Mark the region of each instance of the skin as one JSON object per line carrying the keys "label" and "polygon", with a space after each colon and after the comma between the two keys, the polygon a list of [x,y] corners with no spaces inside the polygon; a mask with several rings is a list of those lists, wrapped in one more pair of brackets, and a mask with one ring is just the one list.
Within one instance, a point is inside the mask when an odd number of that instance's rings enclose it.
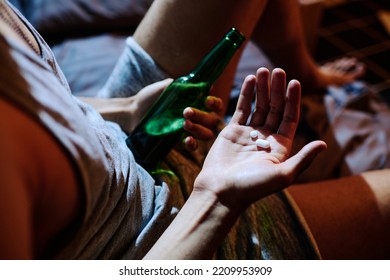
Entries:
{"label": "skin", "polygon": [[[8,225],[2,228],[2,235],[3,239],[0,243],[0,259],[30,259],[39,258],[50,254],[52,245],[51,240],[58,237],[64,230],[73,225],[82,214],[80,187],[74,167],[67,154],[55,139],[46,130],[18,108],[12,106],[6,100],[0,99],[0,123],[1,131],[0,142],[2,146],[0,187],[0,224]],[[140,120],[147,109],[147,105],[152,103],[171,81],[169,79],[151,85],[132,98],[101,100],[94,99],[88,100],[108,120],[117,121],[125,131],[131,131]],[[206,100],[207,112],[189,108],[183,113],[186,120],[184,128],[192,135],[187,137],[184,144],[189,149],[197,149],[197,139],[208,140],[214,137],[213,131],[214,127],[220,120],[218,112],[224,107],[221,100],[215,97],[211,97]],[[30,48],[23,38],[0,19],[0,33],[5,34],[25,48]],[[35,39],[27,30],[24,25],[21,25],[33,42],[37,46]],[[26,132],[29,136],[29,144],[24,143]],[[60,247],[66,239],[61,239],[57,241]],[[42,149],[47,152],[41,154]]]}
{"label": "skin", "polygon": [[[260,46],[266,50],[269,56],[284,58],[279,64],[289,70],[291,77],[298,77],[311,87],[349,82],[362,74],[362,68],[354,61],[345,61],[321,67],[310,61],[300,40],[302,35],[299,22],[293,19],[298,15],[291,1],[233,1],[238,6],[224,5],[224,7],[234,7],[234,14],[215,5],[207,19],[213,19],[212,23],[205,21],[196,21],[196,15],[210,11],[208,5],[218,2],[178,1],[184,5],[177,7],[174,0],[156,1],[136,32],[135,38],[172,77],[191,68],[220,35],[234,24],[238,26]],[[49,240],[74,222],[80,213],[79,189],[74,176],[75,171],[59,144],[38,124],[29,120],[23,112],[11,106],[4,100],[0,100],[0,114],[6,116],[1,119],[2,132],[9,137],[0,137],[1,147],[6,147],[2,153],[1,170],[5,170],[0,179],[0,186],[13,186],[0,189],[0,223],[10,225],[1,231],[5,238],[0,243],[1,258],[36,258],[48,252]],[[235,120],[218,139],[194,187],[194,192],[176,220],[148,255],[147,258],[209,258],[214,250],[213,246],[227,232],[239,213],[251,202],[247,197],[258,198],[290,184],[297,173],[310,163],[314,156],[325,147],[324,142],[313,142],[290,160],[279,162],[288,153],[282,149],[272,154],[279,156],[261,160],[275,173],[270,174],[254,188],[252,184],[241,186],[236,176],[214,179],[213,161],[218,162],[231,147],[249,148],[240,142],[239,132],[247,132],[244,124],[249,112],[248,101],[242,101],[237,109]],[[390,189],[387,182],[388,169],[381,172],[368,172],[356,177],[295,186],[289,189],[306,219],[320,248],[324,258],[388,258],[389,246],[388,241]],[[184,113],[188,119],[185,126],[190,131],[196,127],[194,134],[201,139],[211,131],[210,125],[216,121],[213,115],[188,108]],[[123,99],[105,105],[95,100],[95,105],[108,119],[112,117],[119,122],[132,111],[137,115],[137,109],[126,109],[127,105],[138,104],[137,100]],[[277,98],[278,102],[258,102],[253,125],[267,124],[262,130],[276,127],[280,113],[270,113],[269,108],[280,108],[282,98]],[[237,55],[214,88],[215,95],[225,98],[230,88],[237,61]],[[244,82],[244,88],[253,83],[258,88],[266,87],[267,74],[261,74]],[[283,34],[284,45],[272,40],[273,36],[268,40],[256,36],[262,22],[264,35]],[[0,21],[0,31],[28,47],[20,37]],[[209,30],[203,34],[204,38],[193,44],[191,27],[205,30],[202,26]],[[23,142],[14,141],[27,132],[32,135],[30,150]],[[168,15],[181,12],[189,24],[177,25],[176,18]],[[48,201],[40,199],[42,192],[54,197],[56,204],[65,207],[55,207]],[[289,14],[280,10],[277,18],[283,18],[286,24],[271,24],[279,10],[287,7]],[[195,241],[209,233],[204,246],[193,248]],[[223,115],[224,110],[214,103],[220,102],[216,99],[208,102],[217,106],[210,111]],[[230,193],[240,193],[240,205],[229,200]],[[43,148],[48,149],[53,157],[48,158],[36,152]],[[180,236],[179,243],[171,243],[170,232]],[[195,138],[188,138],[186,142],[189,147],[196,148]],[[4,121],[10,118],[18,120],[12,127]],[[347,75],[345,70],[356,66],[358,70]],[[271,96],[277,87],[283,88],[284,83],[275,83]],[[176,52],[170,52],[173,41],[178,48]],[[62,171],[60,175],[51,171],[53,166]],[[194,222],[184,228],[182,220]],[[183,252],[176,252],[174,244],[183,248]],[[159,92],[165,85],[160,85],[151,92]],[[236,161],[235,170],[242,171],[242,167]],[[275,144],[269,130],[265,135]],[[200,209],[199,215],[194,217],[194,209]],[[242,155],[238,148],[232,156]],[[21,207],[15,207],[16,201],[23,202]],[[127,128],[122,124],[124,130],[131,130],[134,124]],[[345,191],[344,185],[354,185]],[[160,46],[162,51],[157,53],[156,46]],[[11,222],[8,213],[14,213]],[[375,232],[375,238],[366,238]],[[39,209],[53,210],[42,213]],[[269,163],[275,164],[279,168],[275,169]],[[298,87],[294,80],[292,88]],[[271,187],[266,182],[274,181]],[[357,206],[351,208],[353,200]],[[191,13],[184,13],[188,7]],[[207,121],[202,125],[200,119]],[[340,213],[345,216],[339,220]],[[62,183],[71,187],[62,187]],[[283,144],[290,145],[288,140]],[[339,186],[333,189],[328,186]]]}
{"label": "skin", "polygon": [[352,260],[356,259],[371,260],[382,259],[387,261],[390,257],[390,244],[388,237],[390,233],[390,200],[389,169],[364,172],[358,175],[318,182],[296,185],[287,189],[298,205],[308,224],[320,250],[323,259],[343,259]]}
{"label": "skin", "polygon": [[[285,72],[280,69],[274,70],[269,84],[269,71],[261,67],[255,75],[248,76],[244,82],[236,110],[230,123],[220,134],[209,152],[202,169],[194,184],[194,190],[176,218],[147,255],[147,259],[211,259],[219,243],[226,235],[240,214],[250,205],[256,201],[276,191],[280,191],[291,184],[294,180],[310,163],[319,152],[326,148],[326,144],[321,141],[312,142],[303,148],[298,154],[289,158],[292,142],[299,118],[300,84],[296,81],[291,81],[286,89]],[[259,149],[249,135],[253,129],[259,130],[261,136],[268,140],[271,145],[268,150]],[[256,98],[256,109],[251,117],[251,101],[255,90]],[[264,103],[270,105],[264,107]]]}
{"label": "skin", "polygon": [[[74,168],[65,152],[49,133],[18,108],[12,106],[4,100],[0,98],[0,125],[2,133],[0,139],[0,144],[2,148],[0,186],[0,222],[2,226],[0,246],[0,259],[32,259],[43,255],[47,252],[50,240],[61,232],[77,218],[80,213],[80,194],[77,177]],[[28,145],[26,145],[25,138],[27,132],[29,137]],[[14,122],[9,122],[10,117]]]}
{"label": "skin", "polygon": [[[119,124],[123,131],[130,133],[141,120],[143,116],[156,99],[162,92],[172,81],[172,79],[167,79],[148,86],[143,89],[136,95],[132,97],[124,98],[101,99],[95,98],[80,98],[91,105],[107,120],[115,122]],[[213,96],[208,96],[205,101],[206,111],[202,111],[197,109],[188,107],[182,112],[185,119],[184,129],[191,134],[184,141],[185,147],[190,150],[197,149],[197,140],[209,140],[213,138],[214,134],[213,130],[221,120],[220,113],[223,109],[224,105],[220,98]]]}
{"label": "skin", "polygon": [[[300,84],[294,80],[285,90],[285,73],[281,70],[275,70],[270,87],[260,83],[267,80],[269,73],[267,69],[260,69],[256,76],[251,76],[246,79],[236,112],[231,123],[222,132],[218,137],[206,160],[205,164],[195,183],[193,192],[178,216],[145,258],[210,258],[213,254],[216,242],[222,240],[241,212],[254,201],[273,192],[287,187],[294,179],[326,145],[321,141],[314,142],[305,147],[300,153],[289,159],[288,156],[299,116],[299,106]],[[10,106],[5,100],[0,101],[0,112],[16,120],[16,124],[8,122],[2,117],[0,124],[7,137],[0,137],[2,146],[7,148],[3,156],[4,162],[13,163],[4,167],[7,172],[0,179],[0,185],[13,187],[2,187],[0,198],[0,223],[7,225],[0,243],[1,258],[12,259],[23,259],[36,258],[46,254],[51,240],[63,230],[74,223],[82,213],[80,209],[81,197],[75,170],[66,153],[47,131],[17,108]],[[272,143],[269,151],[259,151],[254,143],[245,137],[252,129],[257,129]],[[257,111],[250,125],[245,124],[250,115],[252,94],[255,88],[258,107],[264,103],[259,101],[261,97],[270,96],[269,111]],[[27,130],[32,136],[28,146],[24,144],[22,136]],[[247,170],[245,176],[240,175],[244,165]],[[200,236],[205,237],[203,243],[198,242]],[[9,221],[9,215],[12,211],[13,219]],[[236,199],[229,199],[234,192]],[[42,149],[50,153],[39,153]],[[52,172],[54,167],[59,172]]]}
{"label": "skin", "polygon": [[[311,94],[313,89],[317,90],[331,84],[341,85],[350,82],[363,75],[364,71],[364,66],[354,59],[347,59],[350,65],[336,61],[337,67],[331,63],[319,68],[305,44],[305,40],[300,18],[300,12],[297,0],[249,0],[245,1],[227,0],[222,1],[163,0],[155,0],[134,33],[134,38],[151,57],[173,78],[186,74],[195,67],[198,62],[231,27],[236,27],[249,39],[262,49],[275,66],[282,68],[288,73],[288,80],[297,79],[301,82],[305,93]],[[228,104],[234,77],[243,47],[242,46],[214,86],[213,95],[220,97],[225,105]],[[224,115],[226,108],[220,114]]]}

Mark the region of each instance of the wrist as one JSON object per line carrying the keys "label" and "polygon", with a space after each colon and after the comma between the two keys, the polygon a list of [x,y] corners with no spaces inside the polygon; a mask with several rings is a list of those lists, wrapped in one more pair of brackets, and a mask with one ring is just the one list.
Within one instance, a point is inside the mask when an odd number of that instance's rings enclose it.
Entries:
{"label": "wrist", "polygon": [[93,107],[96,111],[100,113],[105,120],[117,123],[125,132],[130,132],[134,128],[138,121],[138,119],[132,116],[135,114],[138,103],[136,99],[132,97],[130,98],[80,98],[82,101],[87,103]]}
{"label": "wrist", "polygon": [[214,192],[207,190],[194,190],[191,194],[181,212],[181,214],[188,215],[186,220],[192,220],[192,227],[187,228],[187,231],[183,240],[192,240],[197,243],[203,248],[204,252],[199,252],[202,257],[211,258],[214,253],[221,242],[227,235],[237,220],[241,212],[223,203],[220,199]]}
{"label": "wrist", "polygon": [[220,243],[225,237],[235,222],[237,218],[229,208],[222,204],[214,193],[206,189],[201,190],[194,190],[172,223],[145,257],[147,259],[211,259]]}
{"label": "wrist", "polygon": [[[212,202],[214,207],[219,209],[219,214],[224,215],[228,219],[236,219],[246,208],[239,198],[234,188],[227,187],[222,184],[223,180],[218,180],[217,176],[211,176],[212,179],[204,180],[198,177],[195,181],[193,192],[190,194],[196,199],[203,200],[207,199],[207,201]],[[204,183],[207,182],[207,185]]]}

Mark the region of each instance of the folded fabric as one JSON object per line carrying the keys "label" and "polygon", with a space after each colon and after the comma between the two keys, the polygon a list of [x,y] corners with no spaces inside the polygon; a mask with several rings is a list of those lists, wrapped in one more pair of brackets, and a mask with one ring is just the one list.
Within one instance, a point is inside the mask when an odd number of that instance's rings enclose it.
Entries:
{"label": "folded fabric", "polygon": [[347,176],[371,170],[390,168],[390,109],[388,105],[377,93],[373,92],[367,84],[357,81],[342,87],[328,87],[326,94],[306,96],[302,97],[302,109],[300,125],[297,131],[294,150],[300,149],[304,144],[316,139],[323,139],[329,147],[315,159],[315,163],[308,168],[299,178],[299,182],[317,181]]}
{"label": "folded fabric", "polygon": [[330,87],[325,98],[325,104],[330,124],[334,133],[336,140],[344,154],[346,163],[351,173],[356,174],[369,170],[381,169],[390,167],[390,112],[388,104],[383,101],[379,96],[371,91],[363,83],[355,82],[343,88]]}

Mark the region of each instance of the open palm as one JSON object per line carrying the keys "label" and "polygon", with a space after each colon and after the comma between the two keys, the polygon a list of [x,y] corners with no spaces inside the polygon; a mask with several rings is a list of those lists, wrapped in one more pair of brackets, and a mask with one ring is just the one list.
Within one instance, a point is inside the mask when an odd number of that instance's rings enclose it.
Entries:
{"label": "open palm", "polygon": [[[211,190],[231,204],[237,203],[247,205],[261,198],[284,188],[291,184],[294,180],[308,165],[319,151],[323,150],[327,145],[321,141],[313,142],[304,147],[297,155],[289,158],[293,140],[299,119],[300,95],[301,89],[298,81],[291,81],[286,90],[286,76],[284,71],[276,68],[272,73],[271,80],[269,71],[264,68],[260,68],[255,75],[248,76],[244,82],[236,110],[230,123],[220,134],[216,140],[207,157],[202,172],[198,177],[195,187],[201,189],[205,188]],[[269,147],[260,147],[256,145],[256,139],[263,139],[269,142]],[[255,138],[250,135],[253,130],[259,132]],[[254,93],[255,97],[255,109],[251,106]]]}

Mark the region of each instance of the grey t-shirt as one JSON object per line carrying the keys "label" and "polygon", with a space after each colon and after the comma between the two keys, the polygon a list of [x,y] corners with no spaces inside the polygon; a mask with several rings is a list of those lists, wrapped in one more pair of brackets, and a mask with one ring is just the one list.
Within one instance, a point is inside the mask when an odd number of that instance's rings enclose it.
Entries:
{"label": "grey t-shirt", "polygon": [[[58,251],[54,258],[67,259],[119,259],[123,258],[136,259],[143,257],[173,218],[178,210],[169,204],[170,197],[169,190],[165,184],[157,185],[151,176],[136,164],[132,154],[125,144],[125,135],[116,124],[104,121],[95,110],[72,95],[67,83],[54,58],[50,49],[39,35],[20,14],[16,11],[37,39],[41,49],[41,57],[4,35],[0,35],[0,55],[2,64],[0,68],[0,97],[17,106],[46,128],[52,134],[72,160],[78,173],[85,197],[84,204],[84,215],[74,238]],[[108,92],[110,86],[120,89],[120,84],[113,84],[104,89]],[[127,83],[127,79],[119,78],[119,83]],[[164,78],[162,74],[155,79]],[[126,60],[125,54],[120,60]],[[129,44],[124,53],[128,52]]]}

